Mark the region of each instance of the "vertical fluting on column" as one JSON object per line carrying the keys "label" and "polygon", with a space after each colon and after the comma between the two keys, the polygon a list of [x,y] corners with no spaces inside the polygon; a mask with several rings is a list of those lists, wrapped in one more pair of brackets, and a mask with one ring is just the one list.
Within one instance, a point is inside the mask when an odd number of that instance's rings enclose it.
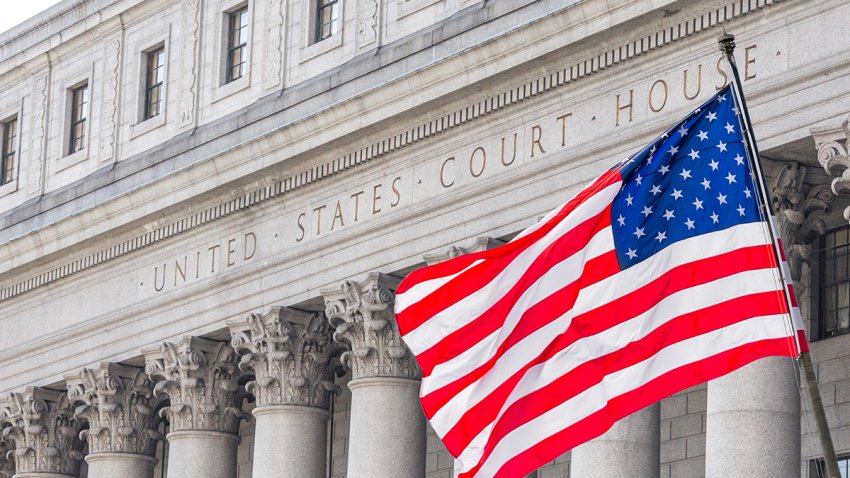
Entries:
{"label": "vertical fluting on column", "polygon": [[11,453],[15,463],[16,477],[63,478],[79,476],[80,462],[83,458],[82,450],[83,444],[79,437],[81,426],[80,422],[74,418],[73,409],[64,392],[37,387],[29,387],[22,393],[11,393],[0,405],[0,420],[4,424],[3,435],[6,440],[14,443]]}
{"label": "vertical fluting on column", "polygon": [[77,405],[74,416],[89,423],[89,428],[81,433],[81,438],[88,441],[89,452],[86,457],[89,478],[151,478],[157,461],[154,457],[156,442],[163,437],[157,430],[160,420],[156,413],[156,400],[153,396],[153,386],[143,369],[108,363],[103,363],[93,369],[83,369],[79,374],[66,376],[68,400]]}
{"label": "vertical fluting on column", "polygon": [[146,372],[155,382],[154,395],[167,397],[171,403],[162,409],[161,414],[169,420],[170,431],[166,437],[169,444],[167,478],[183,478],[193,476],[202,476],[206,478],[231,478],[236,476],[236,455],[239,442],[238,429],[240,420],[250,418],[241,408],[243,394],[238,385],[238,357],[229,344],[195,337],[186,337],[176,343],[165,343],[158,349],[143,350],[146,360]]}
{"label": "vertical fluting on column", "polygon": [[379,273],[372,273],[362,282],[346,281],[339,287],[320,291],[326,302],[326,314],[336,329],[333,336],[335,341],[350,348],[342,356],[342,362],[352,370],[352,378],[348,385],[352,395],[347,476],[377,478],[418,478],[424,476],[425,462],[425,429],[419,397],[420,372],[414,358],[401,340],[393,312],[394,290],[399,280]]}
{"label": "vertical fluting on column", "polygon": [[256,407],[252,413],[256,419],[252,477],[258,478],[325,478],[327,466],[327,440],[330,400],[338,390],[333,381],[334,369],[340,365],[333,359],[338,348],[331,340],[329,324],[322,314],[305,312],[285,307],[272,307],[267,315],[252,314],[247,319],[229,323],[233,346],[238,353],[243,354],[239,365],[244,371],[253,373],[255,377],[245,388],[256,397]]}

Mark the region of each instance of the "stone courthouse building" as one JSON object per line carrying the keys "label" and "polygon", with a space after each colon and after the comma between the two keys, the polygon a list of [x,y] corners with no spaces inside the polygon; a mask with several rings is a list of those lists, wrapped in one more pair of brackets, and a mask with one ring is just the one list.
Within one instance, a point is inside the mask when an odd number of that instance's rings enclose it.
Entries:
{"label": "stone courthouse building", "polygon": [[[418,369],[399,338],[392,313],[393,290],[407,273],[428,263],[503,243],[713,94],[727,79],[715,39],[724,29],[738,36],[736,54],[807,323],[827,414],[842,468],[850,458],[850,202],[843,192],[850,187],[850,2],[839,0],[65,0],[0,36],[0,409],[3,477],[215,478],[449,478],[454,461],[424,421],[418,401]],[[684,391],[617,424],[611,432],[566,454],[532,475],[539,477],[815,477],[821,456],[808,399],[789,360],[765,359],[719,380]]]}

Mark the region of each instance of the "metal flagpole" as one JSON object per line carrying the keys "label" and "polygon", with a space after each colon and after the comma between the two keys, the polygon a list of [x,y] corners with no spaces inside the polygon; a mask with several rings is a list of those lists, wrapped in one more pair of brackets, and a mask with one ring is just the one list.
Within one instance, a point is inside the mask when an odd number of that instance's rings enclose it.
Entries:
{"label": "metal flagpole", "polygon": [[[757,146],[753,135],[751,122],[743,93],[742,85],[733,54],[735,46],[734,35],[725,33],[718,38],[720,49],[724,54],[726,59],[728,70],[732,77],[732,88],[741,109],[740,114],[745,130],[744,138],[749,155],[751,165],[757,177],[760,194],[768,215],[769,230],[774,246],[778,267],[782,256],[778,239],[779,235],[774,222],[774,213],[767,191],[763,171],[761,167]],[[811,357],[810,352],[800,352],[800,364],[805,376],[814,411],[819,438],[824,455],[824,460],[828,478],[841,478],[832,440]],[[779,272],[783,285],[790,312],[793,306],[781,266]],[[796,330],[792,320],[792,330]],[[799,337],[798,340],[798,350],[800,350]]]}

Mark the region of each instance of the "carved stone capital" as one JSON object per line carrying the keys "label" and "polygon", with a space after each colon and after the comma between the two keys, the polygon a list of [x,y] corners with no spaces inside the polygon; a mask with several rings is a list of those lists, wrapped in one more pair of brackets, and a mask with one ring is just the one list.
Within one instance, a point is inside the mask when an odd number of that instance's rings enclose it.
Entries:
{"label": "carved stone capital", "polygon": [[450,246],[445,252],[426,254],[422,256],[427,265],[432,265],[452,259],[462,255],[479,252],[497,247],[505,244],[505,242],[491,237],[477,237],[473,243],[466,247]]}
{"label": "carved stone capital", "polygon": [[78,420],[86,420],[89,424],[89,429],[82,432],[80,437],[88,441],[90,454],[101,453],[128,453],[155,456],[156,441],[162,438],[161,434],[157,431],[160,420],[155,411],[157,401],[153,395],[153,385],[143,369],[108,363],[104,363],[93,369],[84,369],[78,374],[65,377],[68,388],[68,398],[76,407],[74,414]]}
{"label": "carved stone capital", "polygon": [[[836,195],[850,190],[850,118],[840,126],[832,128],[817,128],[811,130],[817,150],[818,161],[827,173],[832,176],[837,176],[832,180],[831,189]],[[850,206],[844,210],[844,218],[850,221]]]}
{"label": "carved stone capital", "polygon": [[22,393],[10,393],[0,404],[0,421],[4,425],[3,436],[5,441],[13,443],[13,449],[8,453],[14,460],[17,473],[48,473],[78,476],[82,455],[83,443],[79,436],[82,424],[74,416],[73,409],[65,393],[58,391],[36,387],[29,387]]}
{"label": "carved stone capital", "polygon": [[331,341],[330,325],[321,313],[310,313],[286,307],[272,307],[266,315],[252,314],[243,320],[229,323],[232,336],[231,344],[238,353],[242,354],[239,366],[242,370],[254,372],[255,379],[246,385],[246,389],[256,397],[258,406],[271,405],[300,405],[328,409],[331,395],[339,392],[333,381],[333,372],[338,364],[334,358],[338,346]]}
{"label": "carved stone capital", "polygon": [[16,472],[13,456],[15,448],[12,441],[8,439],[9,443],[5,441],[0,441],[0,478],[12,478]]}
{"label": "carved stone capital", "polygon": [[194,337],[185,337],[177,343],[164,343],[157,349],[143,350],[146,360],[146,372],[155,383],[153,395],[167,397],[171,403],[159,412],[170,421],[170,431],[205,430],[237,434],[240,420],[250,418],[241,408],[243,393],[238,384],[238,356],[228,343]]}
{"label": "carved stone capital", "polygon": [[331,324],[336,327],[333,338],[337,342],[349,348],[342,356],[343,363],[352,369],[352,379],[371,377],[393,377],[419,379],[421,373],[415,360],[401,339],[393,312],[394,295],[393,291],[397,286],[400,280],[378,273],[371,273],[363,282],[345,281],[340,286],[320,291],[326,303],[326,314]]}

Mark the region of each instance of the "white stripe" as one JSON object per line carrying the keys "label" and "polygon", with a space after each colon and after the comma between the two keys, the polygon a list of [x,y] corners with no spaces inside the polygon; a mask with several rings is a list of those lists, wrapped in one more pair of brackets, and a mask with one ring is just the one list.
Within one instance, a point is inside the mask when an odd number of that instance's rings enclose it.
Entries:
{"label": "white stripe", "polygon": [[484,262],[483,260],[476,260],[462,270],[454,274],[448,276],[436,278],[418,283],[406,291],[402,294],[398,294],[395,299],[395,314],[400,313],[412,304],[418,302],[456,277]]}
{"label": "white stripe", "polygon": [[417,355],[435,345],[447,335],[474,320],[514,286],[530,266],[546,248],[580,223],[601,213],[611,202],[613,198],[619,191],[620,182],[607,187],[580,205],[568,216],[543,237],[520,253],[489,283],[438,313],[418,327],[402,337],[413,353]]}
{"label": "white stripe", "polygon": [[[761,340],[786,337],[783,316],[770,315],[751,319],[668,346],[649,359],[607,376],[603,382],[589,389],[508,433],[496,446],[493,452],[477,474],[481,478],[493,476],[507,461],[544,439],[568,427],[604,407],[608,400],[638,388],[650,381],[677,368],[706,359],[723,351]],[[464,473],[476,465],[467,457],[463,461]]]}
{"label": "white stripe", "polygon": [[612,250],[614,246],[611,228],[607,227],[598,232],[583,249],[555,265],[528,287],[518,299],[506,316],[503,326],[485,339],[480,341],[460,355],[435,367],[430,375],[422,380],[421,395],[426,395],[432,391],[442,387],[469,373],[492,358],[502,343],[515,328],[524,313],[539,302],[581,277],[584,263]]}
{"label": "white stripe", "polygon": [[[770,269],[761,269],[737,274],[677,292],[666,297],[649,310],[595,335],[581,338],[544,362],[528,369],[501,408],[502,412],[521,398],[548,385],[582,364],[616,351],[630,343],[641,339],[674,318],[735,298],[758,293],[777,290]],[[505,356],[483,379],[471,385],[455,396],[432,417],[431,424],[438,435],[443,436],[456,424],[467,410],[485,398],[506,380],[539,354],[557,336],[549,331],[549,335],[535,334],[533,340],[524,340],[515,349],[522,349]]]}
{"label": "white stripe", "polygon": [[[532,358],[537,356],[553,337],[565,331],[576,314],[593,309],[643,286],[650,281],[647,270],[655,270],[654,261],[660,261],[668,267],[675,267],[701,258],[705,255],[717,255],[741,248],[760,244],[760,236],[751,234],[752,228],[738,225],[734,231],[726,230],[694,237],[678,242],[658,253],[652,258],[582,290],[574,309],[517,343],[503,355],[487,376],[474,383],[448,403],[444,408],[451,408],[453,403],[467,403],[471,406],[477,403],[504,381],[518,371]],[[445,370],[451,370],[453,377],[459,377],[471,372],[480,365],[481,357],[473,353],[465,353],[445,364],[446,369],[436,368],[432,374],[424,379],[422,387],[423,395],[439,388],[436,384],[445,383],[440,377]],[[497,331],[486,339],[488,346],[495,350],[508,334]],[[442,425],[434,425],[441,437],[449,429]],[[717,235],[729,236],[728,240],[719,240]],[[446,418],[446,424],[452,424],[451,418]],[[435,414],[432,424],[439,418]],[[489,345],[492,340],[496,340],[495,345]],[[474,346],[475,352],[479,351],[480,347]],[[461,418],[454,413],[455,420]],[[620,292],[611,295],[612,290]]]}

